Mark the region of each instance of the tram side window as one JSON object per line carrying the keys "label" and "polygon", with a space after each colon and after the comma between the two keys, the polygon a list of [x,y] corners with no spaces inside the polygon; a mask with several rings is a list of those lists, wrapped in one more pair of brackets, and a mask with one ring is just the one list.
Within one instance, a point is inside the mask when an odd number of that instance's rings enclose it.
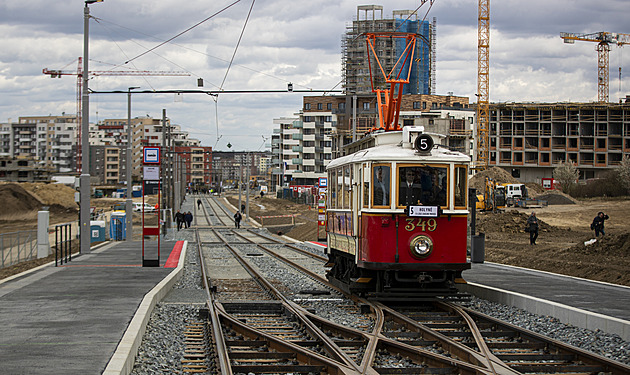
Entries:
{"label": "tram side window", "polygon": [[351,178],[351,173],[350,168],[351,167],[347,166],[343,168],[343,208],[347,209],[350,208],[350,200]]}
{"label": "tram side window", "polygon": [[329,179],[328,177],[330,193],[329,191],[330,197],[330,206],[329,208],[333,209],[337,207],[336,202],[337,198],[336,185],[336,171],[334,170],[330,170],[329,173]]}
{"label": "tram side window", "polygon": [[363,207],[367,208],[369,204],[370,183],[368,179],[369,175],[369,170],[366,165],[364,165],[364,169],[362,170],[363,180]]}
{"label": "tram side window", "polygon": [[373,168],[373,179],[372,177],[373,185],[373,206],[390,206],[390,167],[387,165],[375,165]]}
{"label": "tram side window", "polygon": [[455,206],[466,207],[467,177],[468,173],[466,167],[456,167],[455,172]]}
{"label": "tram side window", "polygon": [[343,208],[342,204],[343,188],[343,181],[342,170],[337,168],[336,173],[336,185],[337,183],[336,192],[337,192],[336,207],[338,209]]}
{"label": "tram side window", "polygon": [[416,204],[438,206],[446,206],[447,202],[448,183],[447,174],[447,169],[443,167],[399,167],[399,189],[398,202],[399,206],[418,205]]}

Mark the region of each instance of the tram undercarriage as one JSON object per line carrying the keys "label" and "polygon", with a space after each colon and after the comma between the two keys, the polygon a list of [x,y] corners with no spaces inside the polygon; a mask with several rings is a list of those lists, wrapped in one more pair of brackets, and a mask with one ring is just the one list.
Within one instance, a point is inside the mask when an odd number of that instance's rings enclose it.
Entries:
{"label": "tram undercarriage", "polygon": [[332,266],[327,273],[328,280],[334,285],[349,293],[374,299],[410,298],[414,300],[425,299],[433,299],[437,297],[451,296],[459,292],[455,287],[456,283],[464,282],[461,276],[462,271],[449,269],[415,270],[374,269],[360,268],[355,264],[354,257],[342,252],[333,250],[329,255],[329,262]]}

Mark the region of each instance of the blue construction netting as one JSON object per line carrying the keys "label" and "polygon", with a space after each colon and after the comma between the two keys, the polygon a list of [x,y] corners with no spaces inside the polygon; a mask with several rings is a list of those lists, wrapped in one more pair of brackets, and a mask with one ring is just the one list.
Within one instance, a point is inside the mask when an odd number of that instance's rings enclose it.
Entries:
{"label": "blue construction netting", "polygon": [[[413,33],[417,33],[416,44],[416,50],[413,57],[413,64],[409,84],[403,86],[403,94],[430,94],[430,75],[431,71],[430,56],[430,23],[427,21],[413,21],[402,19],[396,19],[395,24],[397,32]],[[399,38],[395,39],[396,57],[397,60],[405,49],[406,43],[405,39]],[[400,76],[401,78],[407,76],[409,64],[406,64]]]}

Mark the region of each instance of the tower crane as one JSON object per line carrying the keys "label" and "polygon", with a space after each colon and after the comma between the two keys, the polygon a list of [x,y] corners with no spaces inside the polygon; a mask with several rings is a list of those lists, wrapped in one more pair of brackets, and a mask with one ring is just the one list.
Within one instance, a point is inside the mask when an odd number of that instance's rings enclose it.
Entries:
{"label": "tower crane", "polygon": [[568,44],[574,44],[576,40],[581,41],[598,42],[596,49],[598,53],[598,102],[603,103],[609,102],[609,58],[610,44],[616,44],[620,47],[624,45],[630,44],[630,34],[626,34],[605,32],[600,32],[585,34],[580,34],[561,32],[560,37]]}
{"label": "tower crane", "polygon": [[477,86],[477,107],[476,112],[477,122],[476,127],[477,149],[477,158],[475,168],[479,170],[483,170],[487,169],[489,161],[489,60],[489,43],[490,30],[489,25],[490,21],[489,6],[489,0],[478,0],[478,63]]}
{"label": "tower crane", "polygon": [[[50,70],[46,68],[42,69],[43,74],[49,75],[53,78],[60,78],[65,75],[77,75],[77,85],[76,96],[77,108],[76,115],[78,127],[77,128],[77,165],[77,172],[81,172],[82,167],[81,158],[81,130],[82,116],[81,112],[82,104],[82,80],[83,76],[82,61],[82,57],[78,57],[78,66],[76,71],[64,70]],[[89,71],[88,74],[94,76],[190,76],[190,74],[186,72],[170,71],[158,71],[132,70],[118,71],[110,70],[108,71]]]}

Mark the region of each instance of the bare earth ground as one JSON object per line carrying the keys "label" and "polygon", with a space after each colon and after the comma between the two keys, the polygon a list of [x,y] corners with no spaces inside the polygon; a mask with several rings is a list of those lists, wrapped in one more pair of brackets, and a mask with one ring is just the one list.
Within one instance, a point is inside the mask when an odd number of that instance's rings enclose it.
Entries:
{"label": "bare earth ground", "polygon": [[[548,271],[612,283],[630,286],[630,199],[593,199],[570,204],[550,205],[544,208],[526,209],[510,209],[497,213],[477,213],[477,231],[485,234],[485,260],[500,263]],[[36,184],[0,184],[0,200],[4,209],[0,211],[0,234],[36,226],[36,213],[43,205],[50,206],[51,224],[78,220],[73,189],[52,185]],[[263,219],[266,226],[271,232],[285,234],[299,240],[317,241],[317,208],[293,203],[267,195],[262,199],[258,196],[250,198],[250,216],[260,221],[259,216],[272,216],[295,215],[297,226],[291,227],[289,218],[284,217]],[[598,211],[603,211],[611,217],[606,222],[606,237],[586,247],[583,243],[595,237],[589,226]],[[531,211],[535,211],[541,222],[540,232],[536,247],[529,244],[529,234],[524,231],[526,220]],[[40,259],[0,270],[0,279],[50,261]],[[109,209],[121,199],[92,199],[92,205],[98,208]],[[228,199],[233,206],[238,206],[238,196],[229,196]],[[568,199],[550,197],[549,202],[568,202]],[[134,223],[140,219],[134,214]]]}
{"label": "bare earth ground", "polygon": [[[618,200],[592,199],[573,204],[549,205],[545,207],[532,209],[512,208],[496,213],[477,212],[477,233],[481,232],[485,234],[485,261],[494,262],[547,271],[623,285],[630,286],[630,199]],[[270,226],[270,230],[277,233],[277,228],[284,230],[283,234],[299,240],[317,241],[317,210],[280,199],[256,197],[250,200],[250,217],[295,214],[297,223],[304,223],[293,228]],[[593,244],[585,247],[584,242],[594,238],[594,233],[590,229],[590,224],[598,211],[604,211],[611,218],[605,222],[606,236]],[[535,211],[541,223],[536,246],[529,245],[529,234],[524,231],[526,221],[531,211]],[[234,206],[238,205],[238,197],[227,198]],[[265,223],[280,224],[282,219],[274,222],[270,219],[265,219]],[[549,201],[570,201],[567,199],[555,199],[551,197]]]}

